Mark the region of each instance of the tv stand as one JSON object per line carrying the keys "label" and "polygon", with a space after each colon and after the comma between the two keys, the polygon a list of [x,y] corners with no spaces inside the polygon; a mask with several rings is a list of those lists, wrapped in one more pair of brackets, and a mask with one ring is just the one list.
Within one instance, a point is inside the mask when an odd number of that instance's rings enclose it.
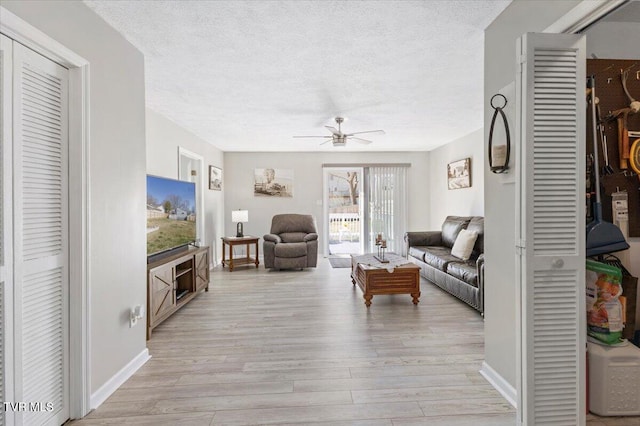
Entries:
{"label": "tv stand", "polygon": [[208,291],[209,281],[209,247],[189,247],[181,251],[172,253],[159,259],[152,260],[147,266],[147,341],[151,336],[152,330],[191,300],[202,290]]}
{"label": "tv stand", "polygon": [[147,264],[156,263],[164,259],[175,255],[179,253],[182,253],[189,249],[190,245],[186,244],[181,246],[165,251],[148,256],[147,260]]}

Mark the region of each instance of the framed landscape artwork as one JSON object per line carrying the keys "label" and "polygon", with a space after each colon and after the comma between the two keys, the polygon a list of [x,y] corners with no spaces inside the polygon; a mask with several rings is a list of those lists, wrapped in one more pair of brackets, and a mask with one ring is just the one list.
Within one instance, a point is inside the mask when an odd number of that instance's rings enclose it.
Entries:
{"label": "framed landscape artwork", "polygon": [[288,197],[293,197],[293,169],[260,168],[254,170],[254,196]]}
{"label": "framed landscape artwork", "polygon": [[214,190],[221,191],[222,187],[222,169],[214,166],[209,166],[209,189]]}
{"label": "framed landscape artwork", "polygon": [[447,164],[447,175],[448,189],[456,189],[467,188],[471,186],[471,161],[470,157]]}

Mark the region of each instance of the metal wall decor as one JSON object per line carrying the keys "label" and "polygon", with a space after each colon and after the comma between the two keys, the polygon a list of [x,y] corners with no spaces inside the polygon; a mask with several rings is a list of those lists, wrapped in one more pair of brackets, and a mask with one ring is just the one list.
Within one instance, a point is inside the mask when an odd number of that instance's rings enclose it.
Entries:
{"label": "metal wall decor", "polygon": [[[503,110],[507,104],[507,100],[505,96],[498,93],[491,98],[490,103],[494,111],[490,126],[488,146],[488,155],[490,170],[494,173],[506,173],[509,168],[510,154],[511,145],[509,128],[507,118]],[[493,143],[495,124],[499,113],[504,125],[506,136],[506,144],[494,146]],[[502,106],[493,105],[496,98],[502,98],[503,102]]]}

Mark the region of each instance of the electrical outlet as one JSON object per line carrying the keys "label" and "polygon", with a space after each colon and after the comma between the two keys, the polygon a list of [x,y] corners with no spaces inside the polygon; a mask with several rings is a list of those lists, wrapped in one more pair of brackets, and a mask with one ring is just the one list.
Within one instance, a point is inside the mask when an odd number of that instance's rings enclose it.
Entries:
{"label": "electrical outlet", "polygon": [[143,319],[145,314],[145,310],[143,306],[141,305],[136,305],[131,309],[130,314],[130,328],[131,328],[137,324],[137,321]]}

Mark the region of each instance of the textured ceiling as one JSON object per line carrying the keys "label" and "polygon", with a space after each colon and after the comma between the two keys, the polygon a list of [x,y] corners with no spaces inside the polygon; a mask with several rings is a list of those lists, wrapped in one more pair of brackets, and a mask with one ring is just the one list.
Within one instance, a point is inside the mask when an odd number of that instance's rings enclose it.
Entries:
{"label": "textured ceiling", "polygon": [[[177,1],[105,1],[85,0],[86,4],[122,34],[145,55],[147,106],[224,151],[384,151],[429,150],[479,129],[483,124],[483,30],[511,1],[503,1]],[[323,125],[334,125],[333,116],[345,116],[344,133],[384,128],[386,135],[371,135],[372,145],[348,142],[346,147],[320,146],[321,139],[293,139],[293,135],[329,135]]]}

